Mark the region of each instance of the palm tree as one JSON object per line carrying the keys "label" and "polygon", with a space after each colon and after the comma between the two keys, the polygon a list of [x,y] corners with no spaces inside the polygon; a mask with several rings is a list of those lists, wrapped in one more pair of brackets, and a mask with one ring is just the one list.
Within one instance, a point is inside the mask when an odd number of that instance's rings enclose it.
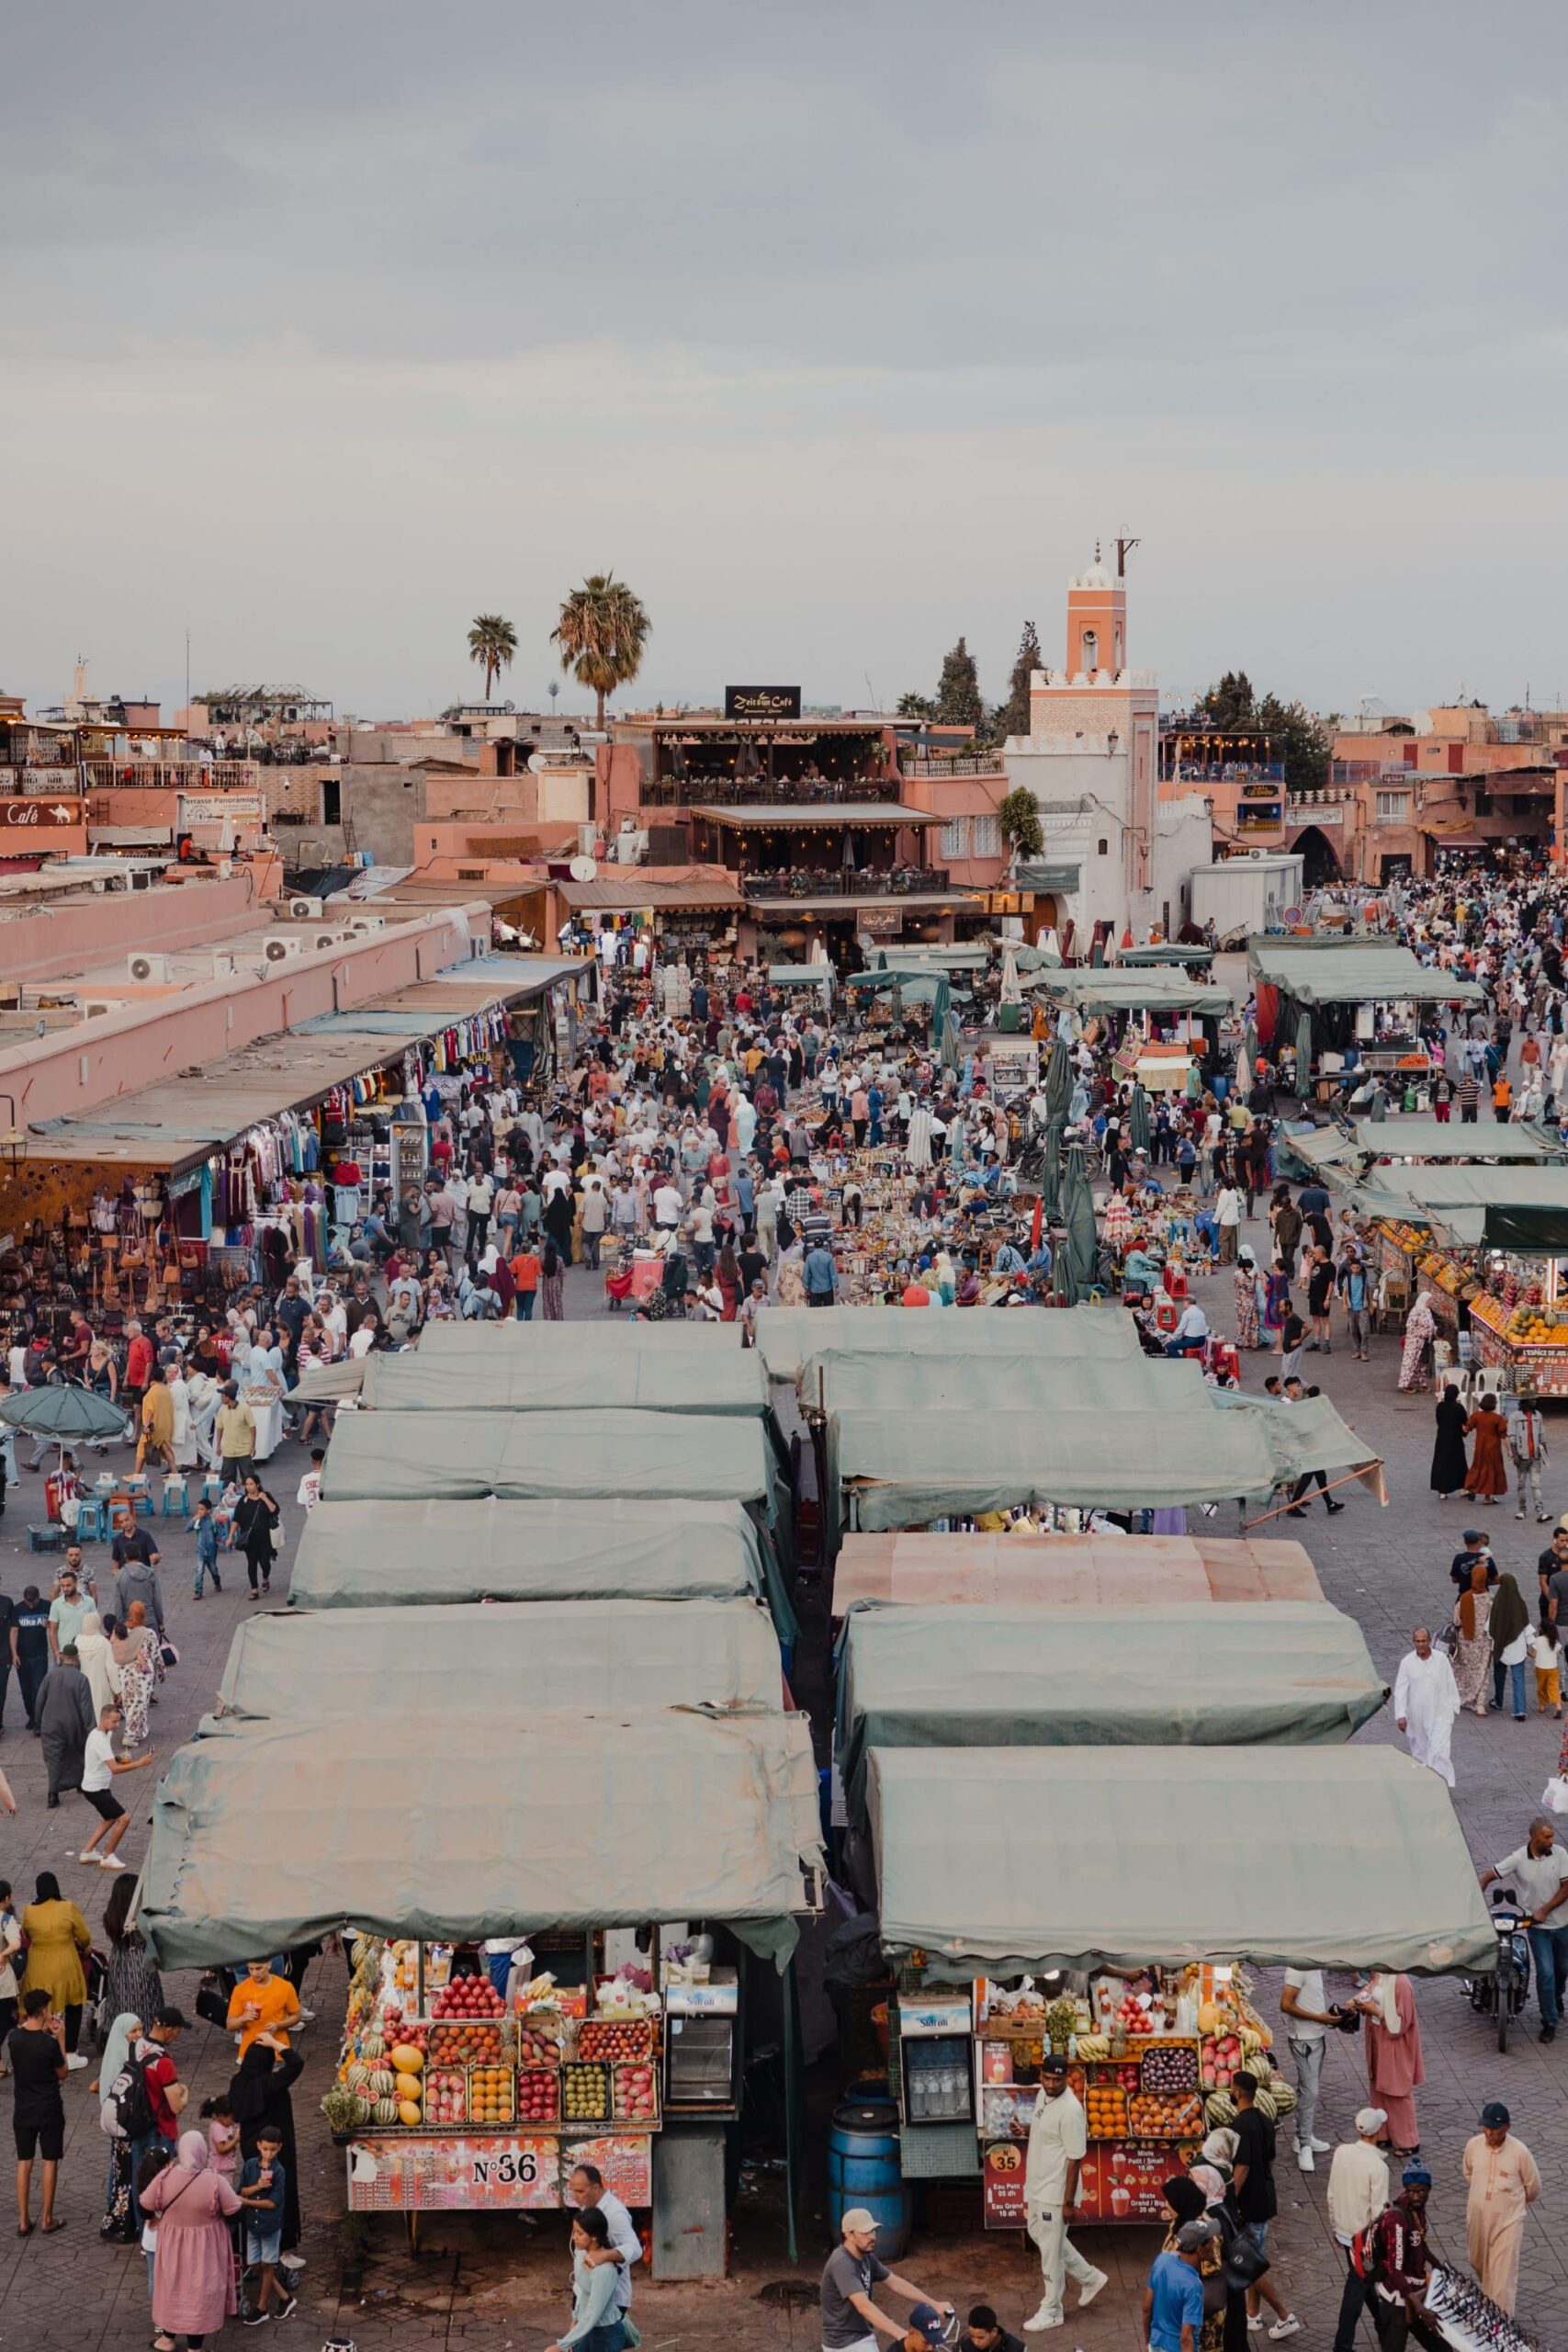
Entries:
{"label": "palm tree", "polygon": [[516,633],[513,625],[500,615],[483,614],[476,617],[468,632],[468,642],[471,659],[485,669],[485,701],[491,700],[492,684],[502,668],[510,666],[517,650]]}
{"label": "palm tree", "polygon": [[596,694],[596,729],[604,730],[605,697],[637,675],[651,623],[635,593],[609,573],[590,576],[563,603],[552,640],[560,648],[562,668]]}

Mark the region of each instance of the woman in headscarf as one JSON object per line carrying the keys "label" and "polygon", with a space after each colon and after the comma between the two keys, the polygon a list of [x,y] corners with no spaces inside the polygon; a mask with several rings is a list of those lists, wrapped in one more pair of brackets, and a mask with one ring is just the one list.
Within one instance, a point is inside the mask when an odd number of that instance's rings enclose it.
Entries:
{"label": "woman in headscarf", "polygon": [[1282,1326],[1290,1295],[1290,1276],[1282,1266],[1277,1262],[1271,1266],[1265,1282],[1265,1299],[1263,1321],[1267,1338],[1263,1344],[1271,1348],[1276,1344]]}
{"label": "woman in headscarf", "polygon": [[64,2018],[67,2057],[74,2060],[87,1987],[82,1962],[91,1944],[90,1933],[77,1905],[63,1899],[55,1874],[44,1871],[36,1879],[34,1902],[25,1908],[19,1923],[28,1947],[25,1990],[47,1989],[54,2014]]}
{"label": "woman in headscarf", "polygon": [[1490,1620],[1495,1596],[1487,1587],[1488,1568],[1483,1561],[1472,1569],[1470,1588],[1461,1593],[1454,1610],[1458,1634],[1451,1661],[1462,1707],[1483,1715],[1487,1706],[1487,1691],[1492,1664]]}
{"label": "woman in headscarf", "polygon": [[1511,1679],[1514,1720],[1525,1721],[1525,1664],[1529,1649],[1534,1626],[1512,1573],[1504,1572],[1491,1593],[1492,1603],[1487,1631],[1492,1651],[1492,1710],[1502,1712],[1505,1688]]}
{"label": "woman in headscarf", "polygon": [[155,2020],[165,2001],[161,1975],[148,1953],[140,1930],[130,1920],[140,1882],[135,1873],[127,1870],[117,1878],[105,1908],[103,1926],[107,1946],[103,1997],[108,2014],[130,2011],[144,2020]]}
{"label": "woman in headscarf", "polygon": [[1474,1437],[1472,1458],[1464,1488],[1466,1495],[1477,1500],[1495,1500],[1507,1492],[1507,1477],[1505,1457],[1506,1421],[1497,1410],[1495,1395],[1485,1393],[1479,1407],[1463,1423],[1463,1433]]}
{"label": "woman in headscarf", "polygon": [[[542,1314],[545,1320],[564,1320],[564,1273],[563,1256],[558,1253],[554,1240],[547,1241],[542,1259],[539,1289]],[[565,1199],[565,1195],[558,1193],[556,1199]]]}
{"label": "woman in headscarf", "polygon": [[90,1610],[83,1620],[77,1636],[78,1663],[90,1686],[95,1725],[106,1706],[118,1703],[119,1677],[109,1642],[103,1632],[102,1622],[96,1610]]}
{"label": "woman in headscarf", "polygon": [[[1242,2227],[1230,2191],[1228,2162],[1224,2173],[1201,2158],[1191,2165],[1188,2177],[1203,2196],[1205,2215],[1219,2225],[1221,2235],[1218,2245],[1222,2267]],[[1203,2335],[1205,2348],[1213,2342],[1223,2352],[1247,2352],[1248,2335],[1245,2290],[1231,2288],[1227,2282],[1218,2336],[1211,2338],[1210,2323],[1206,2321]]]}
{"label": "woman in headscarf", "polygon": [[287,2171],[282,2246],[286,2253],[298,2245],[300,2233],[297,2155],[290,2087],[303,2071],[303,2059],[268,2033],[258,2036],[250,2045],[229,2086],[229,2109],[240,2127],[242,2153],[247,2157],[256,2154],[259,2134],[264,2125],[276,2129],[282,2142],[282,2161]]}
{"label": "woman in headscarf", "polygon": [[1468,1484],[1469,1469],[1464,1442],[1466,1417],[1456,1385],[1448,1383],[1436,1408],[1435,1417],[1437,1428],[1429,1483],[1441,1502]]}
{"label": "woman in headscarf", "polygon": [[241,2199],[231,2183],[210,2168],[209,2142],[195,2130],[179,2136],[176,2159],[138,2191],[143,2211],[157,2217],[152,2314],[159,2332],[153,2340],[154,2352],[175,2352],[175,2338],[181,2335],[195,2352],[238,2311],[232,2241],[228,2225],[230,2218],[242,2211]]}
{"label": "woman in headscarf", "polygon": [[1426,1362],[1427,1352],[1438,1330],[1428,1294],[1424,1291],[1419,1294],[1406,1318],[1398,1388],[1404,1392],[1427,1386]]}
{"label": "woman in headscarf", "polygon": [[1368,2077],[1372,2100],[1386,2115],[1387,2143],[1395,2157],[1407,2157],[1419,2152],[1419,2131],[1413,2092],[1425,2082],[1421,2040],[1413,1988],[1407,1975],[1377,1971],[1353,2004],[1365,2015]]}
{"label": "woman in headscarf", "polygon": [[127,1749],[137,1750],[148,1742],[148,1712],[155,1682],[164,1679],[164,1669],[155,1629],[146,1623],[145,1603],[136,1600],[130,1604],[126,1623],[110,1641],[110,1649],[118,1681]]}
{"label": "woman in headscarf", "polygon": [[141,2233],[132,2211],[130,2143],[118,2125],[111,2102],[113,2085],[129,2064],[131,2052],[143,2034],[140,2014],[123,2009],[116,2017],[106,2040],[101,2068],[93,2088],[98,2098],[101,2128],[111,2143],[104,2218],[100,2226],[100,2237],[108,2242],[134,2244]]}
{"label": "woman in headscarf", "polygon": [[1261,1311],[1256,1260],[1251,1246],[1242,1245],[1234,1276],[1234,1290],[1236,1324],[1236,1346],[1253,1351],[1261,1346]]}

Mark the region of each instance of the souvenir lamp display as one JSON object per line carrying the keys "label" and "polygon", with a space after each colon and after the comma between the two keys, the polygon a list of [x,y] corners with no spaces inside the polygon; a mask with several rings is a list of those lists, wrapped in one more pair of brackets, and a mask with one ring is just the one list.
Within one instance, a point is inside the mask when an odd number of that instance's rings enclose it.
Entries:
{"label": "souvenir lamp display", "polygon": [[646,1970],[596,1977],[592,1991],[532,1973],[526,1947],[510,1955],[504,1995],[472,1948],[360,1936],[355,1939],[345,2030],[335,2082],[321,2104],[334,2135],[348,2151],[349,2207],[358,2211],[562,2206],[572,2165],[592,2161],[629,2205],[651,2202],[651,2133],[660,2127],[661,2005]]}
{"label": "souvenir lamp display", "polygon": [[908,2139],[924,2125],[966,2123],[978,2137],[987,2227],[1023,2227],[1028,2134],[1044,2055],[1052,2049],[1068,2059],[1068,2086],[1085,2109],[1089,2146],[1078,2186],[1080,2212],[1085,2221],[1146,2223],[1163,2219],[1162,2185],[1176,2165],[1188,2162],[1209,2131],[1235,2120],[1234,2075],[1246,2067],[1258,2078],[1257,2105],[1272,2120],[1294,2109],[1295,2092],[1270,2065],[1271,2034],[1249,1999],[1250,1985],[1239,1968],[1204,1965],[1151,1979],[1092,1978],[1087,1996],[1043,1988],[1026,1977],[1015,1990],[981,1979],[966,1994],[900,1996],[897,2013],[900,2103]]}

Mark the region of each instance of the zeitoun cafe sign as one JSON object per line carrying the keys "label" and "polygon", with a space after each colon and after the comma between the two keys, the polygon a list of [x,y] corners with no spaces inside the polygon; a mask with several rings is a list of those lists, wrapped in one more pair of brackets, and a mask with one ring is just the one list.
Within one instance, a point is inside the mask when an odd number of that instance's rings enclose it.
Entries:
{"label": "zeitoun cafe sign", "polygon": [[795,686],[727,685],[725,700],[725,718],[731,720],[767,720],[797,719],[801,717],[801,687]]}

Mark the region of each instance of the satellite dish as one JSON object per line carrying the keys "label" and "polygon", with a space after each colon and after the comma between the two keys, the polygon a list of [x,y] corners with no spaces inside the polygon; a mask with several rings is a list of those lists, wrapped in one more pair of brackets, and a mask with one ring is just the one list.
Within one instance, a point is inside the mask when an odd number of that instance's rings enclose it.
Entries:
{"label": "satellite dish", "polygon": [[581,854],[570,861],[569,870],[571,880],[585,883],[596,878],[598,872],[598,864],[594,858]]}

